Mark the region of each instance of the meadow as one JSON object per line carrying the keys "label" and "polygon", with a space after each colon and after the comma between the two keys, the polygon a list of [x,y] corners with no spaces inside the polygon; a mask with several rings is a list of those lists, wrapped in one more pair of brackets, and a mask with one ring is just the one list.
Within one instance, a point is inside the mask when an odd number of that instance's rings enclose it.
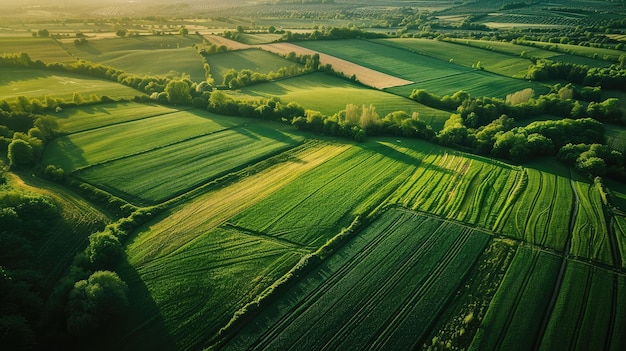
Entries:
{"label": "meadow", "polygon": [[106,95],[112,98],[121,98],[128,99],[145,94],[137,90],[117,83],[70,73],[49,71],[47,70],[11,68],[0,68],[0,95],[4,98],[15,98],[19,96],[25,96],[29,98],[36,98],[42,101],[46,95],[49,95],[71,101],[75,92],[80,92],[86,98],[91,94],[96,94],[100,96]]}
{"label": "meadow", "polygon": [[224,79],[224,75],[231,70],[239,71],[246,69],[261,73],[265,73],[275,72],[282,68],[294,66],[301,67],[300,65],[274,54],[258,49],[246,49],[208,55],[205,59],[210,66],[212,75],[217,85],[221,85]]}
{"label": "meadow", "polygon": [[34,38],[12,37],[0,37],[0,54],[12,54],[24,52],[27,52],[33,61],[40,60],[46,63],[71,63],[77,60],[72,56],[51,38]]}
{"label": "meadow", "polygon": [[419,118],[432,126],[434,130],[440,130],[445,122],[449,117],[450,113],[425,106],[403,97],[364,87],[348,81],[321,73],[315,73],[252,86],[240,89],[242,94],[250,96],[270,97],[275,96],[286,102],[295,102],[305,107],[330,115],[345,109],[347,104],[353,104],[359,106],[372,104],[381,118],[389,113],[401,110],[411,114],[415,112],[419,114]]}

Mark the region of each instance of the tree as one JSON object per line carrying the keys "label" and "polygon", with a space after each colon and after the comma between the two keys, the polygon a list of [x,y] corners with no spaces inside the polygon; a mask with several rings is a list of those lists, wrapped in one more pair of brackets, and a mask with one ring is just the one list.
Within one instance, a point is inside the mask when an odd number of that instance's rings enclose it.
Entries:
{"label": "tree", "polygon": [[68,304],[68,311],[67,328],[70,333],[79,336],[86,336],[97,330],[97,329],[122,313],[128,304],[128,300],[127,296],[128,286],[120,278],[116,273],[109,271],[96,271],[86,280],[77,281],[70,293]]}
{"label": "tree", "polygon": [[49,31],[46,29],[42,29],[37,32],[37,33],[39,37],[49,37]]}
{"label": "tree", "polygon": [[105,231],[92,234],[89,238],[89,244],[85,251],[85,253],[90,262],[98,269],[105,269],[112,268],[121,258],[124,252],[121,244],[118,238],[109,231]]}
{"label": "tree", "polygon": [[29,164],[34,161],[33,149],[27,141],[19,139],[15,139],[8,145],[8,151],[9,167],[17,167]]}
{"label": "tree", "polygon": [[236,28],[237,32],[239,33],[243,33],[244,31],[244,27],[242,25],[238,25]]}
{"label": "tree", "polygon": [[120,29],[116,31],[116,35],[120,37],[123,37],[127,35],[127,31],[124,29]]}
{"label": "tree", "polygon": [[191,103],[192,98],[191,93],[191,88],[189,84],[185,81],[181,80],[174,80],[169,82],[166,86],[164,91],[167,95],[168,102],[175,104],[187,104]]}
{"label": "tree", "polygon": [[180,34],[184,36],[187,36],[189,32],[187,28],[185,27],[181,27],[179,31]]}
{"label": "tree", "polygon": [[275,33],[276,29],[273,25],[270,25],[268,29],[268,32],[271,33]]}

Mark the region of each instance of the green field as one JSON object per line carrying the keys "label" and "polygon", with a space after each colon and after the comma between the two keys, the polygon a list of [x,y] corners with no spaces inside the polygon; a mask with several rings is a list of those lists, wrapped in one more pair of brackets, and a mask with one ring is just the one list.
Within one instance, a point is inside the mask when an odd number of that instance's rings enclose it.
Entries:
{"label": "green field", "polygon": [[413,89],[423,89],[438,95],[450,95],[460,90],[464,90],[475,96],[483,96],[504,97],[508,94],[530,87],[538,93],[547,91],[547,89],[536,83],[505,77],[487,72],[476,70],[449,62],[449,59],[443,60],[423,55],[404,49],[384,45],[376,41],[356,40],[335,40],[331,41],[315,41],[299,42],[298,45],[344,59],[387,74],[415,82],[409,85],[388,89],[393,92],[407,97]]}
{"label": "green field", "polygon": [[593,184],[589,184],[583,181],[574,181],[574,187],[577,194],[578,204],[577,216],[572,235],[572,254],[575,256],[584,257],[610,265],[614,264],[611,254],[608,229],[603,211],[602,199],[597,187]]}
{"label": "green field", "polygon": [[75,108],[68,108],[55,114],[59,127],[60,133],[74,133],[120,123],[157,116],[178,111],[177,109],[161,105],[153,104],[142,104],[131,102],[114,102],[116,103],[93,105],[95,106],[83,106]]}
{"label": "green field", "polygon": [[449,117],[450,113],[425,106],[403,97],[364,87],[348,81],[321,73],[316,73],[252,86],[241,89],[243,95],[269,97],[276,96],[287,102],[295,102],[308,109],[312,109],[330,115],[345,109],[347,104],[353,104],[359,106],[373,104],[381,118],[389,113],[401,110],[411,114],[416,111],[419,115],[420,119],[431,125],[434,130],[440,130],[445,122]]}
{"label": "green field", "polygon": [[95,94],[101,96],[105,95],[114,98],[131,98],[135,96],[144,95],[142,92],[118,83],[69,73],[35,69],[21,68],[0,68],[0,95],[4,98],[15,98],[19,96],[25,96],[29,98],[37,98],[41,100],[47,95],[65,99],[71,101],[74,93],[79,92],[85,98],[91,94]]}
{"label": "green field", "polygon": [[364,349],[370,347],[398,350],[408,350],[420,345],[436,318],[438,311],[446,306],[469,269],[488,243],[489,236],[463,226],[420,214],[399,210],[390,210],[318,268],[305,276],[228,344],[225,350],[257,349],[306,350],[331,349]]}
{"label": "green field", "polygon": [[502,283],[497,291],[473,341],[470,350],[525,350],[532,349],[535,339],[528,335],[537,335],[541,328],[543,316],[548,306],[557,275],[560,261],[558,257],[525,246],[521,246],[514,258]]}
{"label": "green field", "polygon": [[272,34],[266,33],[258,34],[244,33],[240,33],[239,36],[239,41],[251,45],[264,44],[274,42],[278,40],[282,37],[282,34]]}
{"label": "green field", "polygon": [[271,72],[275,72],[282,68],[300,65],[274,54],[258,49],[249,49],[247,50],[241,50],[212,54],[207,56],[206,61],[210,64],[211,73],[217,85],[221,85],[224,79],[224,75],[230,70],[240,71],[244,69],[265,74]]}
{"label": "green field", "polygon": [[518,56],[513,56],[466,45],[443,41],[420,39],[395,38],[393,39],[383,39],[375,41],[396,47],[407,49],[413,52],[428,56],[444,61],[449,61],[467,67],[471,67],[479,61],[486,71],[493,72],[498,74],[516,78],[523,78],[532,62],[531,60]]}
{"label": "green field", "polygon": [[13,54],[23,52],[27,52],[33,61],[40,60],[46,63],[69,63],[74,62],[77,60],[73,57],[51,38],[41,38],[7,37],[0,37],[0,54]]}
{"label": "green field", "polygon": [[197,82],[204,81],[205,77],[202,58],[191,45],[202,44],[202,39],[197,36],[176,36],[141,36],[125,38],[117,38],[93,40],[84,45],[63,44],[65,48],[81,59],[114,67],[129,73],[147,75],[153,75],[173,77],[178,77],[184,74],[189,75],[192,80]]}

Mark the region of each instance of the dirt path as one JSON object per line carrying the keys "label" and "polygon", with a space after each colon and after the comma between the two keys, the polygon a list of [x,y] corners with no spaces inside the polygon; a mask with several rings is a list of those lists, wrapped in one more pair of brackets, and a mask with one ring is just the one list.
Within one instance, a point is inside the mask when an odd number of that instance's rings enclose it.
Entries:
{"label": "dirt path", "polygon": [[266,44],[257,46],[258,48],[281,55],[285,55],[291,52],[294,52],[299,55],[308,55],[319,54],[321,64],[331,64],[334,70],[343,74],[348,77],[356,76],[358,81],[363,84],[378,89],[382,89],[405,85],[412,84],[413,82],[386,74],[339,58],[312,50],[290,43],[277,43],[273,44]]}
{"label": "dirt path", "polygon": [[224,45],[233,50],[242,50],[255,48],[284,56],[294,51],[298,55],[308,55],[319,54],[321,64],[330,64],[336,72],[339,72],[348,77],[356,76],[358,81],[363,84],[381,90],[387,88],[411,84],[414,82],[386,74],[339,58],[312,50],[290,43],[280,43],[256,45],[248,45],[216,35],[208,34],[203,34],[203,37],[213,44],[218,45]]}

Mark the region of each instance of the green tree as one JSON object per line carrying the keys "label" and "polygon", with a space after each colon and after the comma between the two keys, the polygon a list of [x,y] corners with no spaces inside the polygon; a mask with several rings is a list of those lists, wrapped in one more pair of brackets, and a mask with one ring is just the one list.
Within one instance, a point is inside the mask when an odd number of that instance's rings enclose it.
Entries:
{"label": "green tree", "polygon": [[181,27],[179,31],[180,34],[184,36],[187,36],[189,33],[188,29],[184,27]]}
{"label": "green tree", "polygon": [[109,231],[105,231],[92,234],[89,238],[89,244],[85,251],[85,253],[90,262],[98,269],[105,269],[114,267],[123,255],[124,251],[118,238]]}
{"label": "green tree", "polygon": [[191,93],[191,88],[189,84],[185,81],[181,80],[174,80],[169,82],[166,86],[164,91],[167,95],[168,102],[175,104],[187,104],[191,103],[192,98]]}
{"label": "green tree", "polygon": [[96,271],[86,280],[77,281],[69,294],[67,328],[70,333],[79,336],[85,336],[90,334],[116,317],[123,313],[124,309],[128,304],[127,294],[128,290],[128,286],[120,278],[116,273],[109,271]]}
{"label": "green tree", "polygon": [[49,37],[49,35],[50,35],[48,30],[46,29],[42,29],[37,32],[37,33],[39,37]]}
{"label": "green tree", "polygon": [[127,35],[127,31],[124,29],[120,29],[116,31],[116,35],[120,37],[123,37]]}
{"label": "green tree", "polygon": [[18,167],[30,164],[34,162],[33,148],[31,146],[27,141],[19,139],[15,139],[8,145],[8,151],[9,167]]}

